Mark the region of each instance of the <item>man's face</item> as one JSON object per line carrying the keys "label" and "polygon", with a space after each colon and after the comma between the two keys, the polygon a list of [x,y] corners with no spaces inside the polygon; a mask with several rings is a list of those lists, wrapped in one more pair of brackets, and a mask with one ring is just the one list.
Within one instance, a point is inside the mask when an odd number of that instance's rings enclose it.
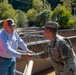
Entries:
{"label": "man's face", "polygon": [[45,38],[51,40],[53,39],[55,34],[48,28],[44,28],[44,32],[43,33]]}
{"label": "man's face", "polygon": [[48,28],[44,28],[44,33],[43,33],[45,38],[47,38],[48,40],[48,38],[50,34],[49,35],[50,31]]}
{"label": "man's face", "polygon": [[4,30],[5,29],[7,33],[12,34],[14,30],[15,25],[11,25],[13,26],[4,26]]}

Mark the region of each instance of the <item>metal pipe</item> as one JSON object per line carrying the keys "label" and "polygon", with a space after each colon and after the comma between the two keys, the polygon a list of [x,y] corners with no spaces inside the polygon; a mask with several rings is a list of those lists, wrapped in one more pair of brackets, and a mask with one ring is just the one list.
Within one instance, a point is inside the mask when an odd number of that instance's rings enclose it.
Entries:
{"label": "metal pipe", "polygon": [[30,60],[28,66],[26,66],[24,71],[23,75],[31,75],[33,66],[33,60]]}
{"label": "metal pipe", "polygon": [[15,70],[13,71],[17,74],[14,75],[18,74],[19,75],[23,75],[23,73],[17,70]]}

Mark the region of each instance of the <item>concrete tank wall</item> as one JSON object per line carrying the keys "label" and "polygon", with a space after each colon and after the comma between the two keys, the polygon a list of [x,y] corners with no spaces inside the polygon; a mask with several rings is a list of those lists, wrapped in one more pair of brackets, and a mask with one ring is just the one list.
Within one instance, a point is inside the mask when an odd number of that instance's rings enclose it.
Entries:
{"label": "concrete tank wall", "polygon": [[66,36],[64,37],[76,36],[76,29],[66,29],[64,30],[58,30],[59,35]]}

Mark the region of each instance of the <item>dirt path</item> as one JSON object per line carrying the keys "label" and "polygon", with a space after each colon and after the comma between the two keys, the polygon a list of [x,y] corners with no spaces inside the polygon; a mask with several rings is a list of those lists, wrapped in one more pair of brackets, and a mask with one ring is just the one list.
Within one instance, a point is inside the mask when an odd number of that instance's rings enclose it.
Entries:
{"label": "dirt path", "polygon": [[36,74],[33,75],[55,75],[55,72],[53,68],[49,68],[49,69],[43,71]]}

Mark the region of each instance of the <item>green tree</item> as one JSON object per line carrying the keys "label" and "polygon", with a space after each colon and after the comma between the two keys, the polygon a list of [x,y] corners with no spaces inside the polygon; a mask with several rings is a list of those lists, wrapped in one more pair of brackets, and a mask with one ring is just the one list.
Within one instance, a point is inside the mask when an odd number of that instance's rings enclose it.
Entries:
{"label": "green tree", "polygon": [[12,3],[13,8],[17,10],[18,9],[22,11],[27,12],[31,7],[32,9],[32,0],[8,0],[11,5]]}
{"label": "green tree", "polygon": [[35,25],[37,20],[36,21],[37,14],[38,14],[44,11],[45,10],[51,10],[51,6],[50,8],[49,4],[45,4],[47,3],[45,0],[44,4],[41,0],[33,0],[32,8],[26,13],[27,17],[29,20],[29,22],[30,26]]}
{"label": "green tree", "polygon": [[51,18],[52,20],[57,21],[58,21],[59,24],[61,29],[72,28],[73,28],[73,24],[74,22],[73,17],[70,11],[69,11],[63,6],[59,7],[61,8],[56,8],[53,12]]}
{"label": "green tree", "polygon": [[40,27],[44,25],[45,22],[50,20],[51,10],[44,10],[43,12],[39,13],[36,17],[36,23],[35,24],[36,26],[40,26]]}
{"label": "green tree", "polygon": [[17,26],[20,27],[25,27],[27,22],[28,22],[28,21],[27,17],[26,17],[24,12],[20,10],[17,10],[17,16],[18,14],[17,21]]}
{"label": "green tree", "polygon": [[0,4],[1,3],[5,0],[0,0]]}
{"label": "green tree", "polygon": [[50,5],[47,1],[47,0],[42,1],[40,0],[33,0],[33,7],[38,13],[41,12],[46,9],[47,10],[51,10],[51,6]]}
{"label": "green tree", "polygon": [[16,14],[15,13],[17,12],[13,9],[12,5],[8,4],[8,2],[9,1],[5,0],[4,1],[0,3],[0,19],[4,19],[9,18],[15,19],[16,18]]}
{"label": "green tree", "polygon": [[63,1],[63,5],[67,10],[71,11],[71,6],[73,5],[71,5],[73,0],[60,0]]}
{"label": "green tree", "polygon": [[29,26],[35,25],[34,24],[36,17],[36,12],[37,14],[36,10],[34,10],[33,8],[31,9],[26,13],[27,19],[30,21],[28,22]]}

